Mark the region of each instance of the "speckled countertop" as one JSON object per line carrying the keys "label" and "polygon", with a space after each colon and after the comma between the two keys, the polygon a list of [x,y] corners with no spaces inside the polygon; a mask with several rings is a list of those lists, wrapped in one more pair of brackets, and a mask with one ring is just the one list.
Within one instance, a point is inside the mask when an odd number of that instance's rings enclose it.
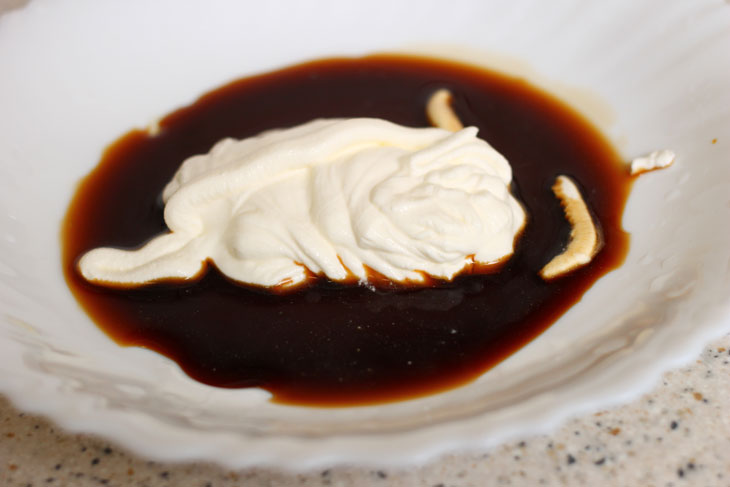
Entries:
{"label": "speckled countertop", "polygon": [[211,464],[197,463],[174,464],[153,462],[122,449],[102,438],[66,433],[48,421],[16,410],[6,399],[0,399],[0,487],[66,486],[71,487],[103,486],[132,487],[356,486],[457,487],[494,485],[645,486],[730,486],[730,339],[729,335],[710,344],[694,362],[681,369],[667,372],[651,391],[633,402],[611,410],[602,410],[570,420],[551,435],[529,436],[484,452],[450,455],[414,468],[399,470],[376,470],[354,466],[338,466],[297,475],[271,469],[226,470]]}

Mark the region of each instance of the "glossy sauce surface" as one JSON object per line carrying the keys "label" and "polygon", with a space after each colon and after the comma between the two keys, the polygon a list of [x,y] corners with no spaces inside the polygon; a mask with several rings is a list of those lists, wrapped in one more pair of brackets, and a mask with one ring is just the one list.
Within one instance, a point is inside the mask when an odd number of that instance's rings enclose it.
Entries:
{"label": "glossy sauce surface", "polygon": [[[271,392],[277,402],[313,405],[353,405],[407,399],[461,385],[472,380],[537,336],[578,300],[596,279],[623,262],[629,240],[619,224],[631,181],[617,154],[589,124],[561,103],[521,81],[466,66],[426,59],[392,56],[376,56],[358,59],[333,59],[309,63],[230,83],[162,119],[157,136],[136,129],[110,145],[98,167],[80,184],[63,225],[63,264],[69,286],[90,317],[119,344],[148,347],[173,359],[194,379],[223,388],[261,387]],[[454,93],[454,108],[465,125],[477,125],[480,135],[512,163],[515,194],[526,208],[529,220],[514,255],[497,273],[462,275],[450,282],[433,282],[428,288],[380,287],[376,290],[321,280],[284,295],[231,283],[212,267],[197,282],[157,284],[135,289],[110,289],[86,283],[76,271],[76,261],[87,250],[101,246],[134,248],[165,230],[160,193],[185,158],[205,152],[222,137],[246,138],[269,128],[289,127],[322,117],[379,117],[407,126],[428,126],[424,107],[429,96],[443,86]],[[570,228],[550,187],[559,173],[576,179],[588,204],[601,224],[605,246],[588,267],[546,284],[537,272],[567,244]]]}

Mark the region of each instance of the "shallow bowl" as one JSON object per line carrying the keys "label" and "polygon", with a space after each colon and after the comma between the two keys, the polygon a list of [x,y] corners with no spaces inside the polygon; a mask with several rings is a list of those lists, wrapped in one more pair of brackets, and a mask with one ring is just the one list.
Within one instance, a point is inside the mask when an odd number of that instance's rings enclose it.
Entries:
{"label": "shallow bowl", "polygon": [[[488,447],[516,436],[549,430],[569,415],[625,401],[646,390],[663,370],[695,357],[704,342],[730,328],[730,29],[730,4],[717,0],[685,2],[645,1],[584,2],[579,0],[490,2],[461,1],[277,2],[114,2],[46,0],[0,17],[0,389],[22,409],[44,414],[68,429],[101,434],[149,457],[174,460],[203,459],[234,467],[267,464],[301,469],[339,462],[405,466],[447,451]],[[264,390],[220,390],[189,380],[172,361],[144,349],[118,347],[89,320],[69,292],[61,271],[59,226],[77,182],[96,164],[105,146],[129,129],[142,127],[209,90],[235,78],[314,58],[382,52],[422,52],[482,65],[526,79],[563,99],[597,125],[627,159],[664,147],[679,154],[674,167],[641,177],[635,184],[624,215],[624,228],[631,233],[631,248],[623,266],[605,276],[551,328],[513,356],[468,385],[428,397],[384,405],[328,409],[274,405]]]}

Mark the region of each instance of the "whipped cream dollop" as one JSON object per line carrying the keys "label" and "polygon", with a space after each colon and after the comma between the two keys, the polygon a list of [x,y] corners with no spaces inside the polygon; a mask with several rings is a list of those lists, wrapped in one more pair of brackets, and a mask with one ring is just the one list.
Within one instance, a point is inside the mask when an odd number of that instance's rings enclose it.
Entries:
{"label": "whipped cream dollop", "polygon": [[268,287],[297,285],[315,273],[339,281],[355,278],[367,282],[370,269],[393,281],[424,282],[426,275],[449,280],[471,263],[498,263],[513,253],[515,239],[525,223],[525,212],[510,192],[511,169],[506,159],[478,136],[476,127],[468,127],[454,133],[438,128],[409,128],[378,119],[320,119],[291,128],[270,131],[244,140],[223,139],[208,153],[187,158],[163,191],[164,218],[170,232],[156,237],[135,251],[101,247],[85,254],[79,261],[79,269],[86,280],[135,286],[163,279],[188,279],[196,276],[210,259],[229,279]]}

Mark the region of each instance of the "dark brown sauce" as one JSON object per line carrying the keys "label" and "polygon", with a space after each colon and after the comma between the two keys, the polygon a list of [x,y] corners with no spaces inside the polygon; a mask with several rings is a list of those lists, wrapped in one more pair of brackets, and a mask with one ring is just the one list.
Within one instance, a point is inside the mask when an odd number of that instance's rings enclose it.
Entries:
{"label": "dark brown sauce", "polygon": [[[541,333],[578,300],[599,277],[621,264],[628,248],[628,237],[619,224],[631,182],[617,155],[601,135],[571,109],[522,81],[467,66],[426,59],[394,56],[375,56],[359,59],[335,59],[313,62],[231,83],[162,119],[158,136],[135,129],[108,148],[99,166],[80,184],[63,225],[63,265],[70,288],[93,320],[119,344],[147,347],[174,359],[191,377],[208,384],[228,388],[261,387],[273,393],[276,402],[312,405],[352,405],[407,399],[448,389],[471,381]],[[477,125],[480,135],[507,157],[513,167],[516,195],[524,204],[530,218],[514,255],[498,273],[460,276],[451,282],[434,282],[431,288],[373,290],[321,280],[285,295],[233,284],[211,267],[197,283],[158,284],[138,289],[109,289],[86,283],[75,270],[76,259],[87,250],[101,246],[136,247],[165,230],[159,193],[186,157],[205,152],[222,137],[245,138],[270,128],[294,126],[319,117],[379,117],[407,126],[428,126],[424,105],[431,93],[442,86],[454,93],[454,108],[465,125]],[[559,173],[574,177],[601,225],[606,245],[590,265],[568,276],[546,283],[537,275],[542,266],[565,247],[570,229],[550,188]]]}

